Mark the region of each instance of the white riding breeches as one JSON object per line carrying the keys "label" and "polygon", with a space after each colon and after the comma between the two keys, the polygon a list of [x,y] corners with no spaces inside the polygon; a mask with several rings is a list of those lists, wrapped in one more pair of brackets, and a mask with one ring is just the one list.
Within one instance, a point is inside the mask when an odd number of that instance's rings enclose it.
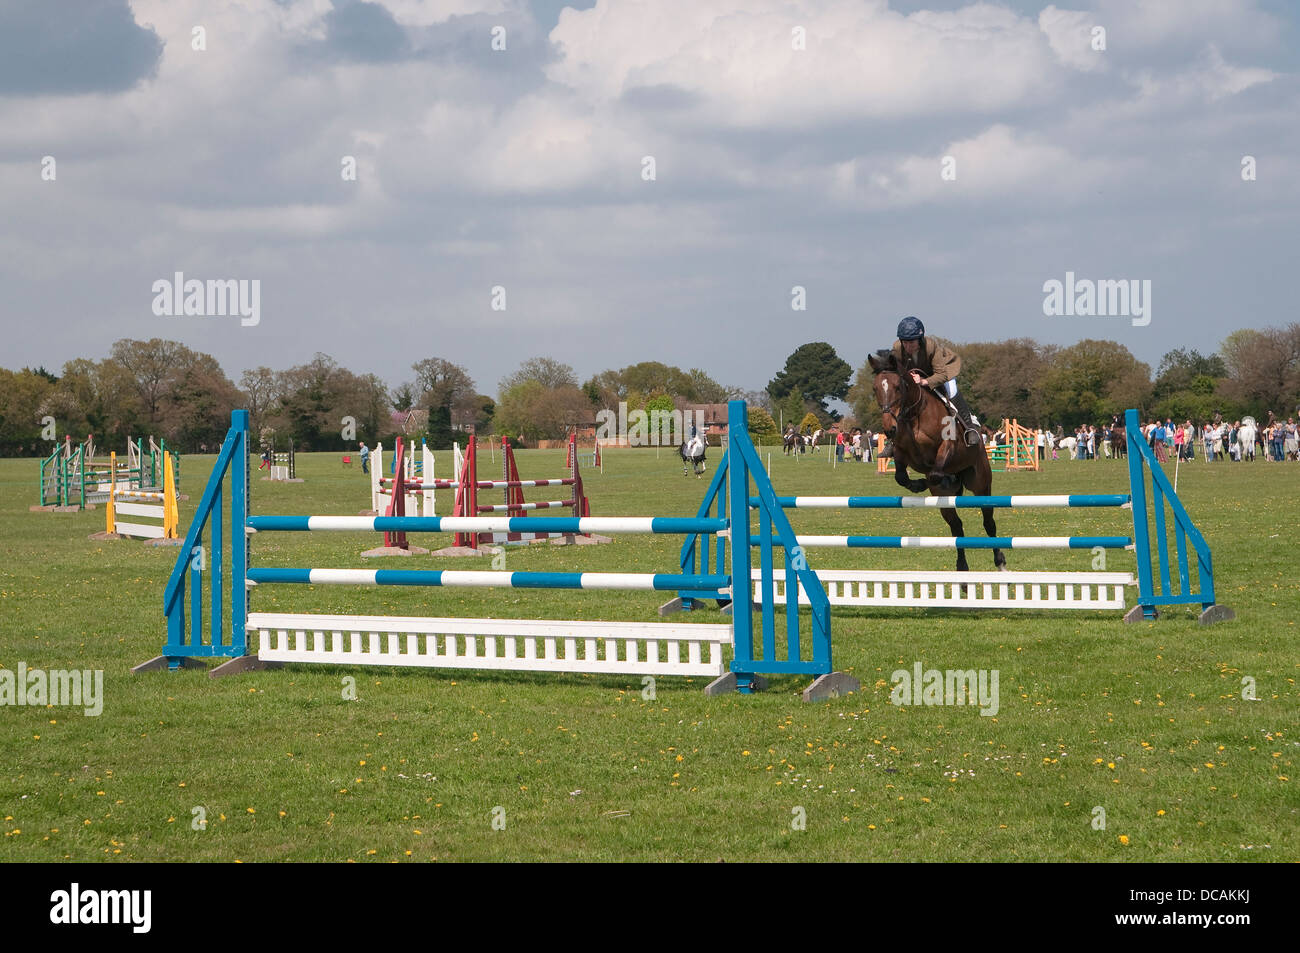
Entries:
{"label": "white riding breeches", "polygon": [[940,385],[938,389],[940,390],[950,399],[954,398],[957,393],[957,387],[956,380],[952,379]]}

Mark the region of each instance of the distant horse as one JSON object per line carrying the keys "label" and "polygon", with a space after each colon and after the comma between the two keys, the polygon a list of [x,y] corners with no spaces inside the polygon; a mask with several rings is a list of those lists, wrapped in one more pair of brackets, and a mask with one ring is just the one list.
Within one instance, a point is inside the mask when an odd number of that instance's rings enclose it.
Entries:
{"label": "distant horse", "polygon": [[693,467],[695,475],[698,477],[704,473],[706,468],[706,442],[702,436],[697,435],[688,441],[681,444],[679,448],[679,453],[683,462],[683,475],[689,475],[688,465]]}
{"label": "distant horse", "polygon": [[1112,452],[1116,458],[1126,458],[1127,454],[1126,428],[1120,415],[1116,414],[1112,416],[1111,441]]}
{"label": "distant horse", "polygon": [[789,429],[783,436],[783,452],[785,455],[798,454],[805,452],[805,445],[803,437],[793,429]]}
{"label": "distant horse", "polygon": [[[944,439],[945,423],[952,413],[937,395],[912,379],[910,373],[899,365],[891,351],[882,350],[869,357],[875,397],[881,409],[884,429],[893,442],[896,483],[913,493],[929,489],[933,496],[949,495],[960,496],[964,488],[978,496],[991,495],[992,475],[988,455],[983,446],[969,447],[959,434],[957,439]],[[940,511],[954,538],[964,536],[963,524],[955,508],[944,508]],[[981,507],[986,535],[997,537],[993,507]],[[957,571],[968,571],[965,550],[958,548],[956,564]],[[1006,560],[1001,549],[993,549],[995,568],[1004,569]],[[925,479],[912,479],[908,474],[909,467],[925,475]]]}

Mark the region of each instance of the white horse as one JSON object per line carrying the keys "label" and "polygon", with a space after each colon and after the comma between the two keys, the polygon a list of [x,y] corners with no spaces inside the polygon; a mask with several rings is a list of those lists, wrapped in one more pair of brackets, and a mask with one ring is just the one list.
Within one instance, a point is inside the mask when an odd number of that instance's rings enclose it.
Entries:
{"label": "white horse", "polygon": [[704,473],[706,468],[705,458],[706,454],[706,443],[703,437],[698,434],[682,444],[679,451],[683,462],[683,475],[690,475],[688,467],[693,466],[695,475],[698,477]]}
{"label": "white horse", "polygon": [[1256,452],[1257,428],[1253,418],[1245,417],[1239,429],[1239,443],[1243,459],[1255,460]]}

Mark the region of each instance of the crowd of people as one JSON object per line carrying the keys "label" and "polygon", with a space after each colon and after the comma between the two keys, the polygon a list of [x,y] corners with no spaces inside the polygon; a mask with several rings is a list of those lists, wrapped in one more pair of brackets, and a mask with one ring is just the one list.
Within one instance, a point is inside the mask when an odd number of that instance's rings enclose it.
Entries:
{"label": "crowd of people", "polygon": [[[1300,461],[1300,437],[1294,417],[1283,422],[1271,415],[1264,427],[1258,427],[1252,417],[1234,421],[1207,421],[1198,427],[1188,420],[1176,425],[1171,419],[1151,421],[1142,427],[1143,437],[1161,463],[1172,460],[1237,461],[1260,459],[1271,462]],[[1072,438],[1057,438],[1056,445],[1068,450],[1072,459],[1094,459],[1099,456],[1112,457],[1118,452],[1114,445],[1115,427],[1102,425],[1078,427]],[[1054,447],[1053,460],[1058,456]]]}
{"label": "crowd of people", "polygon": [[[1300,428],[1293,417],[1283,421],[1270,416],[1266,424],[1260,428],[1250,417],[1235,421],[1207,421],[1198,427],[1188,420],[1176,425],[1171,419],[1152,421],[1142,427],[1143,437],[1160,462],[1201,459],[1207,462],[1225,461],[1262,460],[1271,462],[1300,461]],[[1079,426],[1069,438],[1059,427],[1056,434],[1040,431],[1037,439],[1039,459],[1062,457],[1084,460],[1119,456],[1119,450],[1115,443],[1116,429],[1114,425],[1090,426]],[[843,462],[846,458],[861,462],[872,462],[877,455],[875,433],[855,427],[847,432],[834,427],[827,431],[820,430],[804,438],[807,448],[812,449],[829,441],[833,443],[837,460]],[[1006,439],[1000,434],[993,442],[1000,444]],[[787,425],[787,437],[794,431]]]}

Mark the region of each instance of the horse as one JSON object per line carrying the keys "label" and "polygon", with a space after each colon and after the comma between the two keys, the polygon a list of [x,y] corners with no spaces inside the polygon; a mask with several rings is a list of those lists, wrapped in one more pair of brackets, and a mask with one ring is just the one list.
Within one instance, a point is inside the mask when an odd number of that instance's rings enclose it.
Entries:
{"label": "horse", "polygon": [[783,438],[783,451],[785,455],[800,454],[805,452],[806,446],[804,438],[793,429],[788,429]]}
{"label": "horse", "polygon": [[1126,429],[1121,415],[1116,414],[1112,416],[1111,435],[1111,442],[1112,452],[1115,457],[1121,459],[1127,457],[1127,448]]}
{"label": "horse", "polygon": [[[930,491],[933,496],[951,495],[961,496],[964,488],[977,496],[991,495],[992,471],[985,447],[967,445],[952,412],[942,400],[928,388],[912,380],[910,372],[901,367],[891,351],[882,350],[868,359],[873,375],[874,396],[881,409],[884,429],[893,444],[896,483],[910,492]],[[964,536],[963,524],[955,508],[944,508],[940,511],[954,538]],[[986,535],[997,537],[993,507],[981,507]],[[994,565],[999,570],[1005,570],[1006,560],[1002,549],[993,549]],[[969,570],[964,549],[957,548],[957,571]],[[924,479],[910,478],[909,468],[925,475]]]}
{"label": "horse", "polygon": [[679,448],[679,453],[683,463],[683,475],[689,475],[688,465],[693,466],[694,472],[698,479],[705,471],[706,443],[703,437],[696,435],[687,442],[683,442]]}

